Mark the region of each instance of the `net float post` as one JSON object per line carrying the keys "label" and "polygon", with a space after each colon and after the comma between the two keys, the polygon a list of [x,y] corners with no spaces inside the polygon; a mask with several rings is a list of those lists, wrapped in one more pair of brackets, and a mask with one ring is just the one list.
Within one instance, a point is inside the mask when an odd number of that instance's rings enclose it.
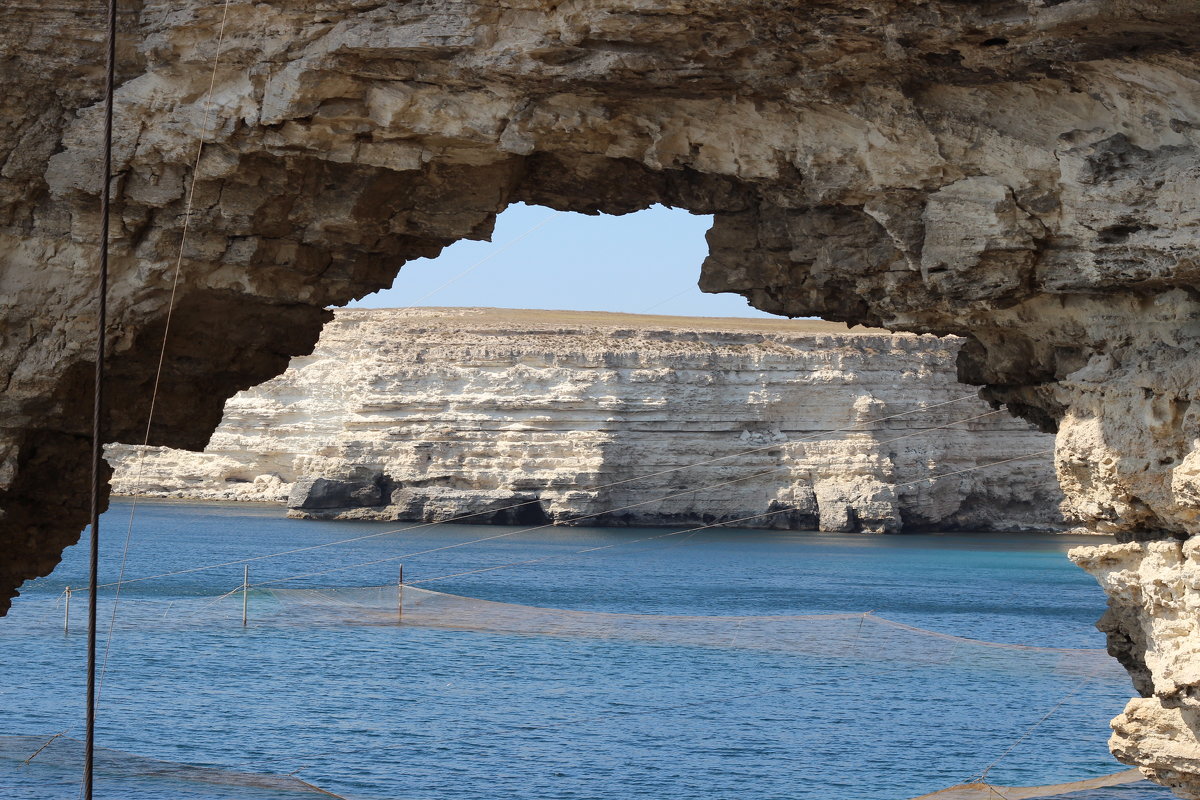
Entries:
{"label": "net float post", "polygon": [[72,588],[68,585],[65,589],[65,599],[64,616],[63,631],[65,635],[69,633],[70,605],[72,593]]}
{"label": "net float post", "polygon": [[244,565],[244,572],[242,590],[243,597],[242,612],[242,626],[246,628],[248,619],[248,590],[249,586],[248,579],[248,565]]}
{"label": "net float post", "polygon": [[403,568],[402,563],[399,567],[397,590],[397,604],[398,616],[401,620],[403,616],[403,587],[404,583]]}

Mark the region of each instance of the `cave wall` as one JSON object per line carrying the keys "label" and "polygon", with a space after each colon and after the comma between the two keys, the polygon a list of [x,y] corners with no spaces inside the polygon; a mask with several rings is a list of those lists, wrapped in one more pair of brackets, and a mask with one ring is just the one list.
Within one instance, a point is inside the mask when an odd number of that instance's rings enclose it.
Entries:
{"label": "cave wall", "polygon": [[[1127,589],[1110,588],[1110,638],[1139,680],[1138,720],[1148,707],[1195,739],[1178,687],[1144,661],[1158,634],[1149,620],[1180,613],[1198,590],[1186,582],[1166,612],[1136,578],[1161,543],[1189,537],[1200,513],[1197,382],[1200,159],[1200,7],[1192,0],[896,0],[812,1],[551,0],[279,0],[273,3],[230,2],[222,38],[222,4],[122,0],[117,121],[109,440],[141,440],[168,306],[174,314],[150,442],[189,449],[204,446],[227,396],[283,371],[289,357],[312,349],[327,310],[387,284],[406,259],[435,254],[452,240],[487,237],[497,212],[516,200],[583,212],[624,213],[658,202],[715,215],[702,288],[738,292],[766,311],[968,337],[959,377],[1058,435],[1056,461],[1070,513],[1082,523],[1137,544],[1119,552]],[[7,4],[0,39],[0,201],[0,552],[0,602],[5,606],[21,581],[48,572],[85,522],[98,183],[102,21],[91,3]],[[1183,791],[1200,791],[1196,768],[1153,767],[1146,747],[1118,751]],[[223,48],[210,105],[205,101],[219,38]],[[1103,560],[1079,558],[1108,582]],[[195,173],[194,214],[184,214]],[[197,141],[210,142],[193,171]]]}

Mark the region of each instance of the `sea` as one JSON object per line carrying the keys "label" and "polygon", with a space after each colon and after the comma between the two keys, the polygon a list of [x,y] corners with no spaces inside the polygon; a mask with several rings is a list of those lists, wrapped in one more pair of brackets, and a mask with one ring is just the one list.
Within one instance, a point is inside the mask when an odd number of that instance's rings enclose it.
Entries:
{"label": "sea", "polygon": [[[351,800],[751,800],[905,800],[983,777],[991,784],[1021,786],[1077,781],[1124,770],[1107,752],[1108,724],[1133,693],[1126,673],[1094,652],[1105,644],[1094,625],[1106,601],[1093,579],[1067,561],[1066,550],[1098,540],[1054,534],[851,535],[733,529],[542,528],[287,520],[278,506],[115,501],[102,519],[101,583],[127,579],[116,603],[112,586],[98,592],[102,686],[98,707],[95,797],[116,800],[347,798]],[[0,799],[79,798],[86,666],[86,545],[76,545],[52,575],[27,584],[0,626]],[[319,590],[335,600],[350,588],[397,585],[402,565],[405,584],[477,601],[500,616],[561,608],[578,620],[606,619],[603,636],[587,628],[492,629],[486,612],[472,625],[362,621],[350,602],[339,615],[285,613],[270,587]],[[885,619],[891,627],[855,622],[855,649],[772,646],[772,636],[724,636],[721,631],[805,630],[806,620],[843,625],[843,614]],[[1172,798],[1165,789],[1142,782],[1073,796],[1090,800]],[[623,614],[654,635],[623,636]],[[702,635],[674,637],[675,619]]]}

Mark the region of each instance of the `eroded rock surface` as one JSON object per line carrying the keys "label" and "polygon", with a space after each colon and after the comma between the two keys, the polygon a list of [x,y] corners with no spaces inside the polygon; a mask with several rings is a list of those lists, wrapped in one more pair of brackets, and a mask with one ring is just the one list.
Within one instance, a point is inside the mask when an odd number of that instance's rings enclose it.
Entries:
{"label": "eroded rock surface", "polygon": [[1177,789],[1183,796],[1198,797],[1194,775],[1200,772],[1200,748],[1194,735],[1200,722],[1200,539],[1169,539],[1073,549],[1071,558],[1098,579],[1109,597],[1109,609],[1099,625],[1108,635],[1110,651],[1122,661],[1142,696],[1131,700],[1123,713],[1112,722],[1114,733],[1111,743],[1115,754],[1125,762],[1139,764],[1150,778]]}
{"label": "eroded rock surface", "polygon": [[[853,3],[689,0],[412,0],[282,0],[272,3],[231,2],[222,39],[223,4],[124,0],[116,160],[110,440],[141,440],[168,306],[174,311],[151,442],[200,449],[218,422],[224,398],[275,374],[315,343],[325,308],[386,284],[403,261],[460,238],[488,236],[496,211],[517,200],[588,212],[626,212],[660,202],[716,215],[701,284],[712,291],[737,291],[767,311],[969,337],[959,363],[962,378],[1060,436],[1056,461],[1070,512],[1087,525],[1131,539],[1192,535],[1200,512],[1198,434],[1200,158],[1200,7],[1192,0],[859,0]],[[0,299],[4,314],[0,355],[1,603],[23,579],[47,573],[83,523],[97,194],[101,22],[94,3],[60,0],[53,4],[9,2],[0,36]],[[1200,774],[1181,764],[1173,785],[1200,790]],[[224,44],[210,104],[206,93],[219,39]],[[193,215],[186,214],[191,178],[197,177]],[[211,142],[193,172],[198,140]]]}
{"label": "eroded rock surface", "polygon": [[954,363],[961,340],[856,329],[834,323],[704,319],[487,309],[339,310],[312,355],[295,359],[284,375],[229,399],[223,421],[204,452],[109,447],[116,493],[195,499],[286,501],[294,516],[487,523],[576,523],[590,525],[698,525],[741,520],[746,527],[847,531],[1047,529],[1062,525],[1049,436],[982,402],[955,380]]}

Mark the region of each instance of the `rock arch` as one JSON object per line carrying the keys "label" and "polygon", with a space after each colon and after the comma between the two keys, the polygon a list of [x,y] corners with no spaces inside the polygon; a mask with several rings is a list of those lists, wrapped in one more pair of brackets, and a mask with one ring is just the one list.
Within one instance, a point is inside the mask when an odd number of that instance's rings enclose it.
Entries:
{"label": "rock arch", "polygon": [[[1147,730],[1176,726],[1191,744],[1200,677],[1186,644],[1193,633],[1157,623],[1196,605],[1189,537],[1200,517],[1199,358],[1200,11],[1191,0],[1053,0],[808,2],[685,0],[354,0],[233,2],[210,117],[203,106],[222,13],[219,6],[124,0],[118,117],[111,438],[140,439],[180,238],[196,140],[206,138],[152,442],[192,448],[204,445],[227,395],[282,371],[289,356],[311,349],[329,306],[385,286],[405,259],[433,254],[457,238],[487,236],[497,211],[517,200],[583,212],[625,213],[657,202],[715,215],[702,287],[742,293],[762,310],[970,337],[959,371],[993,399],[1059,433],[1057,463],[1070,509],[1082,522],[1128,542],[1079,557],[1110,590],[1109,635],[1145,694],[1117,724],[1126,755],[1161,781],[1200,792],[1200,767],[1148,745]],[[0,504],[4,508],[0,597],[5,605],[20,581],[49,571],[83,524],[90,341],[89,267],[95,247],[98,20],[81,0],[13,6],[0,40],[0,73],[11,90],[0,104],[0,294],[6,307],[0,360]]]}

